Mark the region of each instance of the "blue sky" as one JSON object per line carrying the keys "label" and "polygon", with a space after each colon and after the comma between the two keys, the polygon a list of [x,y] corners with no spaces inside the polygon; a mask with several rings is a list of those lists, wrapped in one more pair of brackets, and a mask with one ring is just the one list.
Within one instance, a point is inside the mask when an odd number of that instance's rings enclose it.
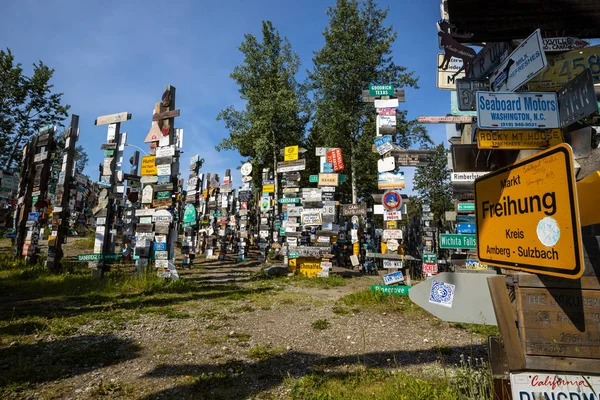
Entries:
{"label": "blue sky", "polygon": [[[213,147],[228,134],[222,122],[216,120],[217,112],[230,105],[243,107],[235,83],[228,77],[234,67],[242,62],[242,55],[237,49],[247,32],[260,37],[261,20],[271,20],[280,33],[288,38],[302,61],[300,80],[304,79],[306,69],[311,69],[313,52],[321,48],[324,43],[322,31],[328,25],[327,6],[334,4],[334,0],[309,0],[301,1],[279,0],[182,1],[160,2],[152,0],[92,1],[59,0],[53,1],[21,0],[3,4],[3,23],[0,28],[3,46],[10,48],[29,74],[32,63],[41,60],[56,70],[53,81],[56,91],[64,92],[64,100],[72,106],[71,112],[80,115],[80,140],[90,156],[90,164],[84,172],[96,180],[103,154],[99,147],[106,139],[107,126],[93,126],[96,116],[126,111],[133,114],[132,120],[122,124],[121,130],[128,132],[128,142],[147,149],[143,141],[150,127],[152,111],[167,84],[177,87],[176,104],[182,115],[176,119],[176,127],[184,128],[184,153],[181,160],[183,177],[187,179],[187,164],[195,153],[206,160],[202,171],[223,175],[226,168],[235,169],[241,159],[236,151],[218,152]],[[444,115],[450,112],[450,92],[436,89],[436,71],[437,35],[435,23],[440,19],[439,0],[416,1],[379,1],[379,6],[391,8],[386,22],[400,32],[393,49],[394,61],[415,72],[420,78],[418,90],[407,89],[406,102],[401,104],[411,119],[421,115]],[[427,125],[430,135],[436,143],[446,142],[444,125]],[[407,191],[411,191],[413,170],[406,167]],[[239,171],[233,171],[234,184],[240,184]],[[125,161],[134,149],[126,148]],[[123,165],[126,172],[130,169],[127,160]]]}

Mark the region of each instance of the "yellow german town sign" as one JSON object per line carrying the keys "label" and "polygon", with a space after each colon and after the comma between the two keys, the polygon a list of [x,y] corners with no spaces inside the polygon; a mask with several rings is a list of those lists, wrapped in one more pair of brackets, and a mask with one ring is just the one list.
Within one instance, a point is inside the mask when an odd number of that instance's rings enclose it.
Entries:
{"label": "yellow german town sign", "polygon": [[144,156],[146,157],[142,157],[141,174],[141,176],[148,176],[157,175],[157,168],[155,164],[155,161],[156,157],[154,156]]}
{"label": "yellow german town sign", "polygon": [[293,161],[298,160],[298,158],[299,146],[295,145],[297,146],[291,146],[285,147],[284,152],[284,161]]}
{"label": "yellow german town sign", "polygon": [[564,142],[563,135],[561,129],[535,130],[537,129],[513,130],[485,130],[479,129],[476,132],[478,149],[504,149],[508,150],[515,149],[545,149],[559,144]]}
{"label": "yellow german town sign", "polygon": [[573,279],[579,278],[583,272],[583,256],[579,210],[573,167],[571,146],[565,144],[561,144],[509,166],[487,174],[475,180],[476,228],[477,256],[480,263],[518,270]]}

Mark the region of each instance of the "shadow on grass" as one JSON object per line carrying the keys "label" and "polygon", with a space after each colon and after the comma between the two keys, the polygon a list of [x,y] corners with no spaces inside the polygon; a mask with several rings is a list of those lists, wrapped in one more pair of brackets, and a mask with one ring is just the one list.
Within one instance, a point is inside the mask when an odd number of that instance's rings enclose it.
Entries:
{"label": "shadow on grass", "polygon": [[106,366],[116,364],[139,357],[141,347],[129,340],[124,340],[108,335],[84,335],[54,341],[31,344],[17,345],[0,349],[0,364],[4,370],[0,375],[0,397],[8,396],[39,383],[68,378]]}
{"label": "shadow on grass", "polygon": [[448,365],[459,364],[461,353],[487,358],[486,345],[468,346],[452,347],[452,353],[444,355],[436,349],[422,350],[408,350],[368,353],[356,355],[327,357],[312,353],[290,352],[255,362],[249,362],[241,360],[232,360],[219,365],[207,364],[179,364],[159,365],[145,375],[146,378],[167,377],[182,379],[189,376],[189,383],[148,395],[143,399],[187,399],[236,400],[247,399],[280,385],[288,378],[299,378],[317,371],[324,376],[343,378],[352,372],[338,371],[322,372],[327,368],[332,369],[349,365],[359,365],[370,368],[399,367],[431,363],[441,359]]}

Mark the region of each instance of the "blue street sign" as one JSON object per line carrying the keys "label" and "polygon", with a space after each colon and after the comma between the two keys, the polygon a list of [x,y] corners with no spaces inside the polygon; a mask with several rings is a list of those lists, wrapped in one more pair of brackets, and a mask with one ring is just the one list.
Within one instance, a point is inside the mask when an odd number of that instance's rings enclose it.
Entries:
{"label": "blue street sign", "polygon": [[456,227],[456,232],[462,234],[475,234],[476,232],[476,226],[475,224],[465,223],[458,223]]}

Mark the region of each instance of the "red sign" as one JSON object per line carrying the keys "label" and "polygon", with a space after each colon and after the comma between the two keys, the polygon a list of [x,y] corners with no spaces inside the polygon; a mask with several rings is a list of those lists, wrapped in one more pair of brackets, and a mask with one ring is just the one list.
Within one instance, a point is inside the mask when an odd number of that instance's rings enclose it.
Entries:
{"label": "red sign", "polygon": [[327,154],[327,161],[333,164],[333,171],[336,172],[344,169],[344,164],[343,162],[341,149],[337,148],[336,148],[329,152]]}
{"label": "red sign", "polygon": [[246,210],[248,209],[248,202],[241,202],[241,209]]}
{"label": "red sign", "polygon": [[437,274],[438,272],[438,264],[434,263],[423,263],[422,265],[422,269],[423,275],[432,274]]}
{"label": "red sign", "polygon": [[378,115],[391,116],[396,116],[396,108],[392,107],[388,107],[390,108],[376,108]]}

